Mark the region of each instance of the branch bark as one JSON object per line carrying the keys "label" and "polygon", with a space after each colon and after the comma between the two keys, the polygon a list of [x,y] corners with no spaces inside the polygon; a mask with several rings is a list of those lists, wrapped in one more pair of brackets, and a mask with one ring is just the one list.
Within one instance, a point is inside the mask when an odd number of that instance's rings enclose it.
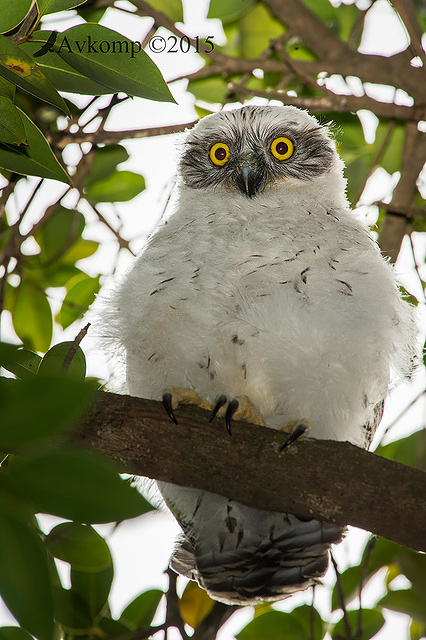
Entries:
{"label": "branch bark", "polygon": [[425,473],[365,451],[348,443],[308,439],[300,441],[280,453],[283,433],[242,422],[235,422],[231,439],[220,420],[209,424],[209,413],[196,407],[178,407],[178,427],[169,420],[160,402],[131,397],[99,392],[91,411],[72,435],[73,442],[99,452],[118,463],[120,471],[211,491],[234,499],[253,507],[296,514],[302,517],[312,517],[344,526],[350,524],[362,528],[416,550],[426,550],[426,512]]}

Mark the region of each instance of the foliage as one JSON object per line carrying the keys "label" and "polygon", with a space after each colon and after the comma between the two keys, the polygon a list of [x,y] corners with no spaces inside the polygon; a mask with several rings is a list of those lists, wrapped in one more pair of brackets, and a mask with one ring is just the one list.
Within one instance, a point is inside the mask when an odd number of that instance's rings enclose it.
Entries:
{"label": "foliage", "polygon": [[[0,15],[0,161],[3,189],[0,212],[0,311],[11,319],[19,346],[0,343],[0,363],[6,375],[0,379],[0,452],[0,594],[20,626],[0,628],[0,640],[20,640],[64,638],[146,637],[175,625],[184,639],[195,628],[193,638],[211,638],[235,610],[214,602],[191,581],[179,599],[175,592],[176,580],[171,572],[167,603],[167,619],[162,625],[152,626],[163,592],[155,589],[140,594],[114,619],[108,602],[114,571],[108,544],[93,525],[132,518],[153,508],[104,461],[67,445],[67,435],[93,400],[97,382],[86,378],[86,360],[80,345],[85,329],[73,340],[51,344],[58,331],[76,328],[100,289],[102,274],[90,272],[88,259],[101,249],[101,233],[95,240],[87,234],[89,220],[96,220],[111,235],[119,252],[132,251],[120,228],[103,215],[105,203],[127,202],[145,191],[144,176],[121,167],[129,158],[123,139],[181,130],[183,126],[112,133],[105,130],[106,120],[129,98],[170,102],[174,100],[161,74],[144,49],[160,27],[173,38],[189,37],[178,27],[184,18],[180,0],[134,1],[126,7],[111,0],[15,0]],[[208,19],[221,19],[226,40],[222,46],[200,48],[194,34],[189,41],[203,66],[185,76],[200,118],[221,105],[259,97],[307,108],[332,127],[346,168],[350,201],[369,205],[370,216],[379,222],[381,247],[396,257],[404,233],[425,230],[425,207],[418,178],[423,163],[425,144],[416,127],[422,111],[409,107],[425,104],[425,88],[413,59],[425,61],[419,38],[425,25],[420,2],[393,2],[411,38],[410,49],[388,57],[362,55],[359,48],[371,8],[361,10],[354,2],[335,6],[326,0],[293,0],[282,4],[273,0],[210,0]],[[385,625],[384,610],[398,611],[410,617],[410,640],[425,638],[426,567],[423,556],[382,539],[370,539],[358,564],[337,572],[327,615],[304,603],[284,612],[268,605],[256,607],[254,618],[238,633],[237,638],[342,639],[369,640]],[[412,466],[424,467],[424,432],[420,431],[380,448],[379,453]],[[107,7],[115,13],[118,25],[122,15],[135,22],[142,16],[151,16],[145,38],[139,43],[101,24]],[[395,177],[401,172],[400,182],[373,205],[363,194],[366,183],[377,169]],[[49,18],[61,10],[73,23],[60,33],[49,28]],[[382,594],[364,607],[365,591],[373,579],[382,581]],[[395,94],[389,103],[374,99],[374,85],[392,85]],[[62,519],[48,533],[41,530],[38,513],[47,513]],[[71,587],[64,588],[54,559],[70,565]],[[389,210],[405,220],[402,236],[387,235],[393,223]],[[366,113],[375,114],[374,124],[365,139]],[[405,91],[407,105],[394,99]],[[22,207],[12,206],[17,193]],[[416,263],[421,287],[421,269]]]}

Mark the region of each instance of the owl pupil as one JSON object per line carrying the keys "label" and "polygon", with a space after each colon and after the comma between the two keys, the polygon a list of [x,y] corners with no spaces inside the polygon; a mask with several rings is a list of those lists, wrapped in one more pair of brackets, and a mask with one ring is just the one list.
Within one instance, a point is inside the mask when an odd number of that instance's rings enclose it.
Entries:
{"label": "owl pupil", "polygon": [[226,155],[226,150],[223,148],[217,148],[215,152],[215,156],[217,160],[222,161],[225,159]]}
{"label": "owl pupil", "polygon": [[287,153],[288,149],[288,145],[282,141],[276,145],[276,150],[278,154],[283,155]]}

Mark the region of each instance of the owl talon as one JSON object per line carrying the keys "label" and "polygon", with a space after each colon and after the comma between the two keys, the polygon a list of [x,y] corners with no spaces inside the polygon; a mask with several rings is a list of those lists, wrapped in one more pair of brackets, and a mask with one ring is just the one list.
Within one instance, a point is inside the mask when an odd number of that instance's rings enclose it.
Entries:
{"label": "owl talon", "polygon": [[170,419],[178,426],[178,422],[174,413],[172,405],[173,399],[172,393],[166,392],[162,394],[162,399],[163,405]]}
{"label": "owl talon", "polygon": [[227,431],[230,436],[232,435],[231,428],[231,422],[232,418],[238,409],[239,407],[239,403],[238,399],[234,398],[228,405],[225,416],[225,422]]}
{"label": "owl talon", "polygon": [[214,419],[216,416],[219,410],[226,404],[227,400],[226,396],[222,394],[218,397],[211,413],[211,415],[209,420],[210,424]]}
{"label": "owl talon", "polygon": [[296,423],[293,429],[290,434],[285,441],[280,447],[280,451],[282,451],[301,437],[311,430],[311,425],[309,421],[300,422]]}

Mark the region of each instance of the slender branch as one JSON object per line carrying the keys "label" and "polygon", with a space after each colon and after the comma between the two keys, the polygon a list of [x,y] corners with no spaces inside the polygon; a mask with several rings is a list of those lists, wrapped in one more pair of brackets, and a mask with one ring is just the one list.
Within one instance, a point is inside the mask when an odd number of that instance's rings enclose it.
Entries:
{"label": "slender branch", "polygon": [[160,402],[100,392],[92,409],[72,437],[73,441],[98,451],[119,463],[120,471],[141,475],[185,486],[195,487],[227,496],[253,507],[297,514],[302,517],[319,519],[341,525],[352,524],[417,550],[426,550],[426,497],[424,491],[425,474],[421,471],[367,452],[348,443],[308,439],[295,444],[280,454],[283,436],[281,432],[241,422],[235,422],[231,439],[220,421],[209,424],[209,413],[195,407],[179,407],[179,426],[172,425]]}

